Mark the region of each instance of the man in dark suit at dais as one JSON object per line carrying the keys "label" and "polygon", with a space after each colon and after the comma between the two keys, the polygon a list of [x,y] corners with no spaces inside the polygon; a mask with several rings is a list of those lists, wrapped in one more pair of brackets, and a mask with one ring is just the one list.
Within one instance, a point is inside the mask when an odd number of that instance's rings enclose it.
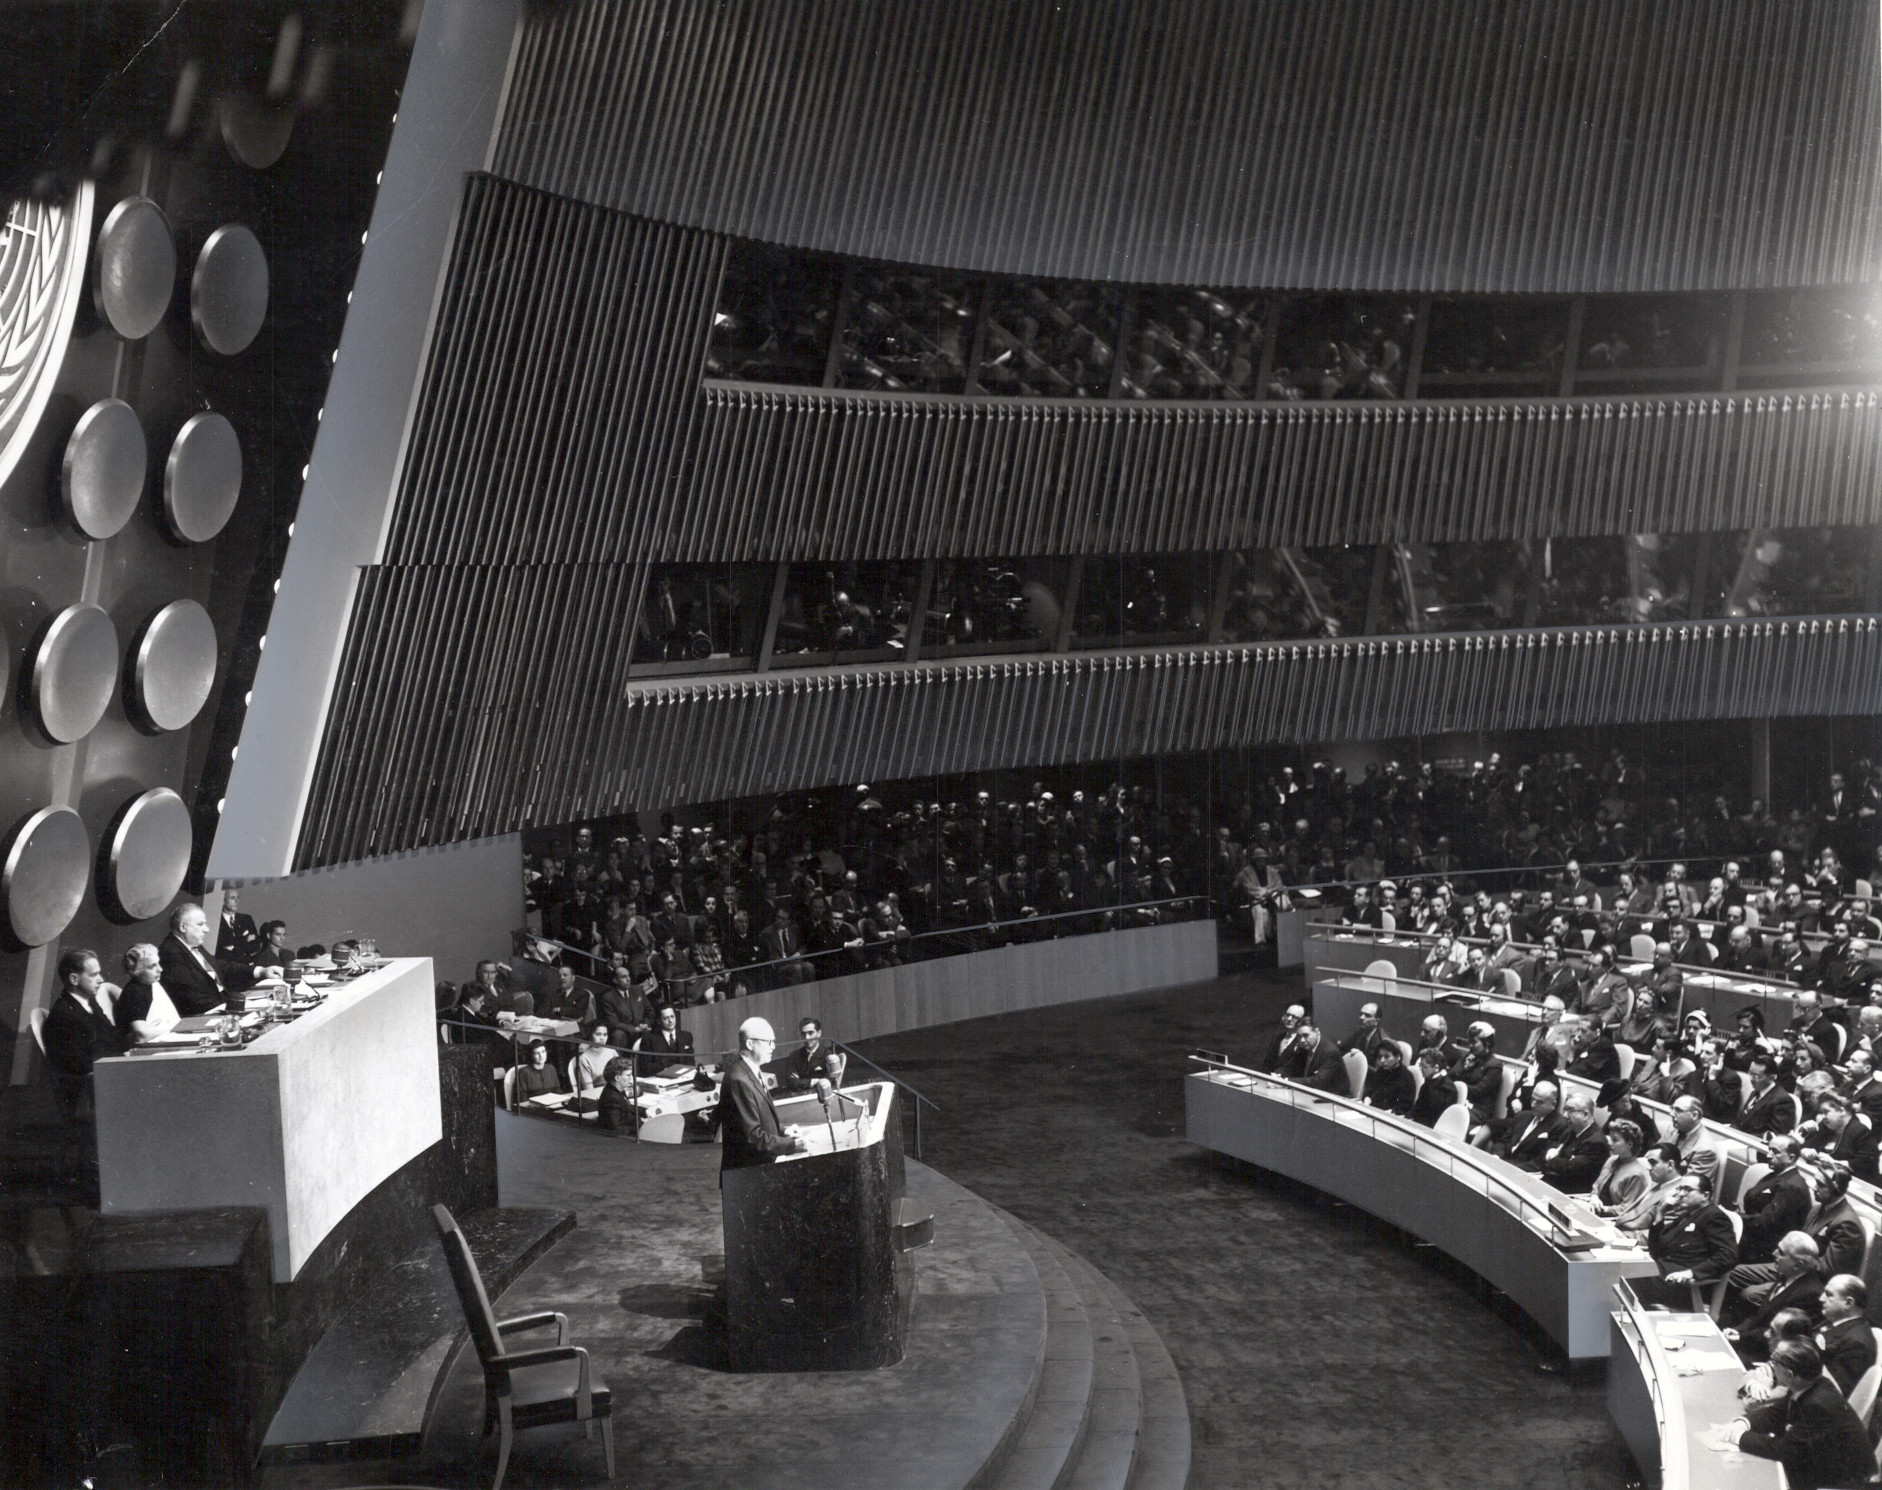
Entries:
{"label": "man in dark suit at dais", "polygon": [[715,1118],[722,1135],[721,1170],[771,1163],[782,1155],[805,1151],[803,1139],[783,1129],[767,1086],[763,1065],[771,1058],[777,1040],[767,1020],[755,1016],[744,1021],[739,1028],[740,1053],[727,1065]]}

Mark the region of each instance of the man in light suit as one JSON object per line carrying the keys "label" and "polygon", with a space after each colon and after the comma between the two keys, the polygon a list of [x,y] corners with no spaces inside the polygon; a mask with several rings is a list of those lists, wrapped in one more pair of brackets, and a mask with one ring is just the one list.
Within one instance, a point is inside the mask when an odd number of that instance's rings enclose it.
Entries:
{"label": "man in light suit", "polygon": [[715,1119],[723,1134],[721,1170],[771,1163],[780,1155],[804,1151],[805,1145],[797,1133],[784,1131],[767,1087],[763,1067],[771,1057],[777,1040],[767,1020],[752,1016],[739,1027],[740,1055],[727,1066]]}

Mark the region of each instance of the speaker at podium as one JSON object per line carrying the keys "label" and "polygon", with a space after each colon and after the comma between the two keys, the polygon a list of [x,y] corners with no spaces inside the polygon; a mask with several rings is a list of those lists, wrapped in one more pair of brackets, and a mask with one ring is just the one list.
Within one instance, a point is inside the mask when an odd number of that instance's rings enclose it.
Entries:
{"label": "speaker at podium", "polygon": [[870,1370],[897,1364],[904,1356],[915,1287],[911,1252],[932,1240],[933,1218],[905,1201],[905,1170],[894,1084],[878,1082],[839,1089],[825,1102],[813,1094],[776,1103],[781,1123],[798,1127],[809,1151],[721,1172],[730,1364],[735,1371]]}

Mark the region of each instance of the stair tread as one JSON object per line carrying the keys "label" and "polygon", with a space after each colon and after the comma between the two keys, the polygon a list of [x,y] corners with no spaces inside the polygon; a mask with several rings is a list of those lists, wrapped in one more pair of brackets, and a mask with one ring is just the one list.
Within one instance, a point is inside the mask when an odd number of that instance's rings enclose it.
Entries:
{"label": "stair tread", "polygon": [[1112,1295],[1129,1335],[1138,1368],[1141,1390],[1139,1433],[1127,1490],[1184,1490],[1189,1475],[1192,1449],[1189,1411],[1180,1376],[1160,1336],[1143,1313],[1113,1280],[1100,1272],[1097,1276]]}
{"label": "stair tread", "polygon": [[1093,1383],[1087,1427],[1076,1452],[1057,1483],[1057,1490],[1127,1490],[1136,1454],[1142,1411],[1141,1379],[1130,1332],[1117,1301],[1118,1293],[1095,1267],[1073,1250],[1047,1236],[1068,1276],[1077,1284],[1092,1322],[1093,1356]]}
{"label": "stair tread", "polygon": [[1093,1347],[1091,1328],[1082,1293],[1044,1237],[1004,1211],[998,1212],[1033,1258],[1047,1300],[1047,1337],[1041,1369],[1027,1417],[1009,1449],[982,1483],[982,1490],[1053,1490],[1074,1457],[1084,1434],[1092,1387]]}

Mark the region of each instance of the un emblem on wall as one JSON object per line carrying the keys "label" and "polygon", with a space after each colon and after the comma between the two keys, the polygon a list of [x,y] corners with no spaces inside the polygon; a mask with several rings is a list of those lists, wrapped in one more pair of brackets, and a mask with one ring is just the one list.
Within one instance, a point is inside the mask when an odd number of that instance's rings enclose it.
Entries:
{"label": "un emblem on wall", "polygon": [[93,199],[90,183],[81,186],[68,204],[22,200],[8,205],[4,229],[0,229],[0,484],[8,480],[30,441],[59,374],[82,289]]}

